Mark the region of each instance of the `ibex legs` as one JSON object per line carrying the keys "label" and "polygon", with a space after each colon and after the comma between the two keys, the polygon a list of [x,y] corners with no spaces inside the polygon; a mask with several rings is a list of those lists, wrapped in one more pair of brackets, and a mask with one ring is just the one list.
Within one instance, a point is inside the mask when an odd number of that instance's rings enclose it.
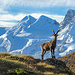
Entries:
{"label": "ibex legs", "polygon": [[53,59],[53,55],[52,57],[53,53],[51,49],[51,56]]}
{"label": "ibex legs", "polygon": [[[41,56],[41,57],[43,61],[43,57],[46,52],[43,48]],[[51,57],[54,58],[55,58],[54,51],[55,50],[51,50]]]}
{"label": "ibex legs", "polygon": [[54,53],[55,55],[54,50],[53,48],[53,53],[52,58],[56,58],[55,57]]}
{"label": "ibex legs", "polygon": [[47,52],[44,50],[42,50],[42,52],[41,57],[43,61],[43,55]]}

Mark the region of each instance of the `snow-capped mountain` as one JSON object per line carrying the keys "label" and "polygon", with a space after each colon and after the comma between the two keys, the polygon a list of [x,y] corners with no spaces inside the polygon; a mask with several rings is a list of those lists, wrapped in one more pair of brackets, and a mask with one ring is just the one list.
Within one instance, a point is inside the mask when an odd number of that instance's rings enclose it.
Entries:
{"label": "snow-capped mountain", "polygon": [[[57,32],[59,28],[61,31],[59,33],[59,35],[57,39],[57,46],[55,50],[55,54],[57,58],[58,57],[66,55],[71,53],[75,51],[75,33],[74,35],[75,28],[74,30],[75,26],[75,10],[68,10],[68,11],[64,19],[60,24],[59,26],[59,23],[57,21],[43,15],[42,15],[37,19],[33,18],[35,17],[30,16],[30,15],[25,17],[18,23],[13,27],[6,31],[6,33],[1,36],[0,37],[0,52],[9,52],[13,54],[26,54],[34,56],[36,58],[41,58],[41,50],[40,46],[41,44],[52,40],[53,38],[53,34],[52,30],[55,30],[53,31]],[[51,56],[50,51],[46,52],[46,53],[44,57],[44,59],[52,57]]]}
{"label": "snow-capped mountain", "polygon": [[38,18],[40,19],[35,19],[35,18],[29,15],[29,16],[24,17],[20,22],[13,27],[8,30],[4,35],[0,36],[0,42],[1,40],[0,45],[0,52],[9,52],[13,54],[29,54],[35,56],[36,56],[36,54],[37,54],[37,56],[36,59],[37,57],[41,58],[39,57],[42,55],[38,56],[39,55],[36,53],[40,52],[41,53],[40,45],[45,42],[49,41],[53,39],[53,34],[52,30],[56,31],[55,32],[57,31],[59,27],[59,23],[52,19],[43,15]]}
{"label": "snow-capped mountain", "polygon": [[65,16],[64,20],[60,23],[60,26],[63,26],[60,28],[63,28],[72,22],[74,22],[75,20],[75,10],[70,10],[72,9],[68,10],[66,15]]}
{"label": "snow-capped mountain", "polygon": [[60,35],[58,36],[63,38],[60,39],[59,45],[57,49],[59,50],[59,54],[60,56],[64,56],[73,52],[75,52],[75,32],[74,34],[75,28],[75,10],[68,10],[68,11],[64,19],[61,23],[60,26],[61,32],[59,33]]}

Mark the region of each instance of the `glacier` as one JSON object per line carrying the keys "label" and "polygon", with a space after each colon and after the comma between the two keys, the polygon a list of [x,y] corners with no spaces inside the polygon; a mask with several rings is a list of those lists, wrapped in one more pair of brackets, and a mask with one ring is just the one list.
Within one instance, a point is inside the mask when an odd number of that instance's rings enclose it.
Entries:
{"label": "glacier", "polygon": [[[56,31],[55,32],[59,31],[57,30],[60,29],[60,32],[58,34],[57,41],[57,45],[55,50],[55,54],[56,58],[64,56],[73,52],[75,52],[75,36],[74,38],[75,34],[74,35],[75,28],[74,30],[75,26],[75,10],[68,10],[68,11],[64,19],[60,24],[55,20],[43,15],[42,15],[37,19],[36,19],[30,15],[28,16],[26,16],[14,26],[6,31],[3,35],[0,36],[0,52],[9,52],[9,53],[14,55],[18,54],[22,54],[31,55],[36,58],[40,58],[41,60],[41,50],[40,46],[41,44],[52,40],[53,38],[53,34],[52,30]],[[44,56],[44,59],[52,57],[51,56],[51,52],[49,51],[48,50]]]}

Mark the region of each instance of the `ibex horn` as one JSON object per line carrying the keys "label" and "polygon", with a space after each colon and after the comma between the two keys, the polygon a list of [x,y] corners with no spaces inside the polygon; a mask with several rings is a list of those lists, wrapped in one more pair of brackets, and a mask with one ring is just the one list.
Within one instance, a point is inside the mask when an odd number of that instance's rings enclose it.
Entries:
{"label": "ibex horn", "polygon": [[60,31],[59,29],[56,34]]}
{"label": "ibex horn", "polygon": [[53,34],[55,34],[54,30],[52,30],[53,32]]}

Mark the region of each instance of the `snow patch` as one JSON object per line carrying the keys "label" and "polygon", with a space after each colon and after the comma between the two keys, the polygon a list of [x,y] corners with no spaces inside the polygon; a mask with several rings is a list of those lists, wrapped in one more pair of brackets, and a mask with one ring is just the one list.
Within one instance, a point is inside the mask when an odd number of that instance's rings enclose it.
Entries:
{"label": "snow patch", "polygon": [[26,30],[25,32],[23,28],[21,32],[20,30],[20,33],[15,36],[21,37],[28,36],[32,34],[33,33],[27,33]]}

